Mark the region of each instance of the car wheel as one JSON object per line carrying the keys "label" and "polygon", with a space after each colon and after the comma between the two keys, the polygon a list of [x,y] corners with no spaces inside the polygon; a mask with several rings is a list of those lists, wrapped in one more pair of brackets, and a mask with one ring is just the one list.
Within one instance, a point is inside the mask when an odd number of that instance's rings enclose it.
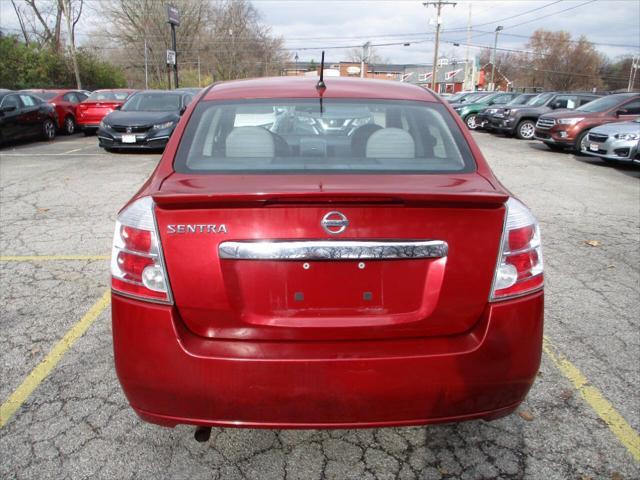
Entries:
{"label": "car wheel", "polygon": [[72,116],[67,116],[64,121],[63,129],[64,131],[67,135],[71,135],[75,132],[76,128],[75,126],[75,122]]}
{"label": "car wheel", "polygon": [[45,140],[52,140],[56,137],[55,136],[56,127],[54,123],[51,119],[46,119],[43,123],[43,136]]}
{"label": "car wheel", "polygon": [[519,139],[526,140],[530,140],[534,138],[535,126],[534,122],[531,120],[522,120],[518,125],[516,129],[516,135]]}
{"label": "car wheel", "polygon": [[586,144],[587,136],[589,132],[588,130],[585,131],[581,133],[576,138],[576,139],[573,150],[576,154],[580,154],[582,150],[583,145],[584,145],[586,150]]}
{"label": "car wheel", "polygon": [[466,117],[465,118],[465,122],[467,126],[470,130],[475,130],[478,126],[476,122],[476,120],[477,116],[475,114],[471,114]]}

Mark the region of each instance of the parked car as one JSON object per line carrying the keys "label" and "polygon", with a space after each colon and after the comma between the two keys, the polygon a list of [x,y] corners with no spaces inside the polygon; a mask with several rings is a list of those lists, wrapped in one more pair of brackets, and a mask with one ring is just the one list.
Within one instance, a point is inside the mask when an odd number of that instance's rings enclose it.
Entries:
{"label": "parked car", "polygon": [[496,104],[482,108],[477,114],[476,121],[477,126],[485,130],[492,130],[490,123],[491,121],[491,117],[501,110],[515,106],[519,106],[526,105],[532,102],[538,95],[537,93],[524,93],[518,95],[504,105],[500,104]]}
{"label": "parked car", "polygon": [[191,93],[194,96],[198,94],[202,91],[202,88],[192,87],[181,87],[174,90],[175,91]]}
{"label": "parked car", "polygon": [[445,100],[449,103],[464,103],[468,99],[472,100],[476,100],[487,94],[489,92],[481,92],[471,91],[469,92],[458,92]]}
{"label": "parked car", "polygon": [[539,95],[533,103],[521,107],[505,108],[502,119],[498,118],[496,122],[492,122],[492,126],[493,130],[510,135],[514,135],[520,139],[529,140],[534,138],[535,126],[537,121],[540,116],[551,111],[561,109],[567,109],[572,110],[591,101],[600,97],[600,95],[576,93],[567,93],[547,92]]}
{"label": "parked car", "polygon": [[469,129],[474,130],[480,125],[476,121],[478,113],[483,109],[489,106],[496,105],[503,105],[507,103],[518,96],[518,93],[512,92],[495,92],[484,96],[477,100],[473,101],[467,101],[461,104],[451,105],[460,116],[466,124]]}
{"label": "parked car", "polygon": [[605,160],[627,162],[640,163],[640,116],[633,121],[608,123],[594,128],[588,131],[588,134],[581,144],[581,152],[584,154],[597,156]]}
{"label": "parked car", "polygon": [[550,148],[554,150],[561,150],[565,148],[571,148],[577,152],[581,152],[583,142],[586,138],[591,128],[611,122],[626,121],[640,117],[640,94],[634,93],[622,93],[609,95],[593,101],[572,111],[560,111],[542,115],[536,123],[535,138],[542,141]]}
{"label": "parked car", "polygon": [[54,107],[43,100],[26,92],[18,92],[7,90],[0,90],[0,145],[13,141],[27,138],[40,137],[46,140],[54,140],[56,132],[57,116]]}
{"label": "parked car", "polygon": [[129,89],[110,89],[106,90],[96,90],[86,99],[76,106],[76,123],[78,127],[82,129],[85,135],[90,135],[96,132],[102,119],[107,115],[123,104],[134,91]]}
{"label": "parked car", "polygon": [[[117,216],[111,265],[113,338],[116,372],[131,406],[145,420],[167,426],[195,424],[203,441],[210,426],[285,428],[341,428],[404,425],[496,418],[514,412],[535,380],[541,356],[543,320],[543,269],[538,224],[529,210],[500,185],[467,129],[434,92],[406,83],[325,76],[326,90],[312,77],[279,77],[216,83],[187,108],[152,176]],[[299,123],[326,123],[324,112],[368,110],[375,123],[364,123],[349,136],[318,129],[304,133],[282,127],[277,133],[259,124],[266,108],[300,115]],[[255,125],[245,122],[255,109]],[[241,113],[243,126],[235,126]]]}
{"label": "parked car", "polygon": [[180,118],[187,106],[193,98],[193,94],[184,91],[168,90],[147,90],[135,93],[121,106],[116,107],[116,110],[104,117],[101,122],[97,134],[99,142],[99,146],[107,150],[122,148],[153,149],[164,149]]}
{"label": "parked car", "polygon": [[61,89],[39,90],[30,89],[25,91],[37,96],[53,106],[56,110],[58,121],[57,128],[68,135],[75,133],[76,129],[76,106],[90,95],[82,90]]}

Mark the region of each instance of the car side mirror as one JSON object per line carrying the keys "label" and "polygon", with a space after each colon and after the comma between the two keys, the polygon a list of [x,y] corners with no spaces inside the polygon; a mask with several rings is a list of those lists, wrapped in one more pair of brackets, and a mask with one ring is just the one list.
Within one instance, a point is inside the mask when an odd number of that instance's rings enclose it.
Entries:
{"label": "car side mirror", "polygon": [[616,117],[619,117],[620,115],[624,115],[628,114],[628,110],[623,108],[624,109],[618,109],[616,112]]}
{"label": "car side mirror", "polygon": [[183,115],[187,108],[187,106],[183,106],[179,111],[179,115]]}
{"label": "car side mirror", "polygon": [[116,106],[115,106],[114,110],[121,110],[122,105],[118,105]]}
{"label": "car side mirror", "polygon": [[553,109],[558,109],[560,107],[560,103],[556,101],[557,102],[553,102],[550,104],[550,108]]}
{"label": "car side mirror", "polygon": [[12,105],[8,106],[5,106],[0,108],[0,110],[2,113],[11,112],[16,110],[16,106]]}

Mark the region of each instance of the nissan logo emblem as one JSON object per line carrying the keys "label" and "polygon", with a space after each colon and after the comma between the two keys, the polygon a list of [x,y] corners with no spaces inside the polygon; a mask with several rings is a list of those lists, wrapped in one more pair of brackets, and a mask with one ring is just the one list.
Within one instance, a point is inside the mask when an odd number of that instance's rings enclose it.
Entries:
{"label": "nissan logo emblem", "polygon": [[344,232],[349,224],[347,217],[343,213],[336,211],[332,211],[325,214],[320,223],[323,229],[328,233],[334,235]]}

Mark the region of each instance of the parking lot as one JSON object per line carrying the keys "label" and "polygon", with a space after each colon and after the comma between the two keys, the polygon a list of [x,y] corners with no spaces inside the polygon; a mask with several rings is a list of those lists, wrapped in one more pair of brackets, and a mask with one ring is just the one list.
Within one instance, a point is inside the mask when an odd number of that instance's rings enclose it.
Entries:
{"label": "parking lot", "polygon": [[546,341],[540,374],[526,402],[512,416],[490,423],[481,421],[423,427],[328,431],[214,429],[209,443],[195,443],[191,426],[166,429],[141,422],[129,407],[117,381],[113,365],[110,318],[108,261],[116,212],[144,181],[160,159],[158,154],[107,154],[98,149],[95,137],[74,136],[47,142],[24,144],[0,149],[0,353],[2,418],[0,424],[0,479],[64,478],[315,479],[428,479],[455,478],[640,479],[640,403],[637,390],[640,383],[640,169],[606,164],[597,159],[550,151],[541,144],[480,133],[473,133],[492,167],[504,184],[531,207],[541,223],[546,266]]}

